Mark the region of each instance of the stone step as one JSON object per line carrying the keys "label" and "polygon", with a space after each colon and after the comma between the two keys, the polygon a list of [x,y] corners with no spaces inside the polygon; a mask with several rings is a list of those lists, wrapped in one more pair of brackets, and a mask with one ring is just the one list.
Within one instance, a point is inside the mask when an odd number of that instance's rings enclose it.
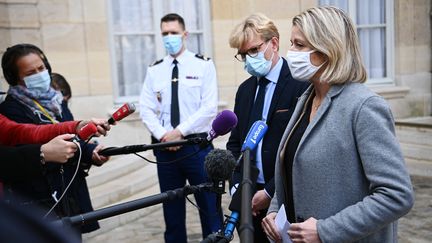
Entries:
{"label": "stone step", "polygon": [[401,146],[404,157],[407,159],[426,162],[426,161],[431,162],[432,162],[432,147],[430,146],[413,144],[401,143]]}
{"label": "stone step", "polygon": [[406,163],[409,174],[414,176],[418,176],[431,177],[432,175],[432,163],[429,162],[431,161],[422,161],[406,158]]}
{"label": "stone step", "polygon": [[104,184],[115,179],[128,174],[142,167],[145,162],[141,159],[137,159],[136,155],[126,155],[117,157],[113,156],[107,163],[100,167],[92,167],[87,178],[87,183],[89,188],[92,188],[102,184]]}
{"label": "stone step", "polygon": [[94,208],[100,208],[111,204],[116,203],[122,200],[138,193],[156,184],[157,184],[157,178],[156,165],[149,164],[141,160],[141,167],[136,168],[135,170],[129,173],[116,178],[105,183],[94,187],[90,187],[90,192]]}
{"label": "stone step", "polygon": [[[122,214],[98,221],[101,228],[97,231],[85,234],[83,238],[84,242],[91,242],[93,238],[99,235],[109,232],[114,229],[118,227],[129,223],[137,220],[142,217],[145,217],[152,213],[156,210],[161,210],[154,207],[162,207],[161,204],[149,207]],[[110,205],[104,206],[104,208],[114,205],[139,199],[143,198],[160,193],[159,187],[158,183],[155,182],[144,190],[137,192]],[[146,178],[152,181],[157,181],[157,176],[152,176],[155,178],[150,178],[150,176]],[[160,226],[162,229],[163,225]]]}
{"label": "stone step", "polygon": [[420,128],[404,126],[397,126],[396,129],[396,134],[400,142],[400,143],[411,144],[421,145],[428,146],[432,148],[432,127],[431,129],[427,128]]}

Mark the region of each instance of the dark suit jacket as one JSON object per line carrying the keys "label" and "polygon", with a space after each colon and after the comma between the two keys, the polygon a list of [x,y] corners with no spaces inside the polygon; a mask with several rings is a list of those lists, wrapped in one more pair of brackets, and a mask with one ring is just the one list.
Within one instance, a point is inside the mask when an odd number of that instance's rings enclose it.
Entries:
{"label": "dark suit jacket", "polygon": [[[49,205],[38,205],[44,207],[51,207],[53,203],[51,196],[52,191],[57,191],[60,195],[68,182],[71,180],[76,169],[76,163],[78,159],[77,154],[69,162],[61,165],[57,163],[47,163],[44,167],[43,173],[37,174],[33,177],[25,177],[20,180],[14,177],[13,181],[4,180],[5,185],[13,189],[14,192],[26,197],[31,200],[38,202],[49,200]],[[66,215],[70,216],[87,212],[93,211],[89,193],[85,177],[88,175],[86,171],[91,165],[92,157],[92,153],[96,145],[94,144],[87,144],[83,141],[80,141],[82,152],[81,165],[76,177],[62,200],[68,206],[60,207],[56,207],[57,213],[62,216]],[[43,120],[37,115],[32,112],[31,109],[21,103],[10,95],[8,95],[3,103],[0,104],[0,113],[12,120],[18,123],[43,124],[47,123],[48,119],[45,116]],[[95,222],[81,226],[81,232],[85,233],[98,229],[99,225]],[[40,164],[39,159],[37,155],[37,160],[28,162],[27,164]],[[55,117],[59,121],[63,121],[64,117]],[[62,167],[64,171],[63,174],[59,173]]]}
{"label": "dark suit jacket", "polygon": [[[296,105],[297,100],[311,83],[307,82],[296,81],[291,75],[287,62],[283,58],[283,63],[279,77],[272,99],[267,118],[268,129],[263,139],[261,154],[262,154],[262,164],[265,182],[265,189],[272,197],[274,193],[274,175],[276,154],[280,140]],[[256,77],[252,76],[241,84],[236,94],[234,111],[238,118],[238,124],[232,131],[228,142],[226,146],[234,155],[237,159],[240,155],[240,149],[249,130],[249,116],[253,105],[258,82]],[[242,163],[239,163],[236,168],[232,180],[232,185],[241,182],[241,171]],[[252,160],[252,164],[256,163]]]}

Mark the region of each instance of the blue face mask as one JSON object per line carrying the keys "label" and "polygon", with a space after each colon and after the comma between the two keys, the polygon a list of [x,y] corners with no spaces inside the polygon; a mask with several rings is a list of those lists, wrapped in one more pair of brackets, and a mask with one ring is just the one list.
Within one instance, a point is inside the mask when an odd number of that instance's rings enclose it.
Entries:
{"label": "blue face mask", "polygon": [[244,68],[247,72],[253,76],[260,77],[262,77],[268,74],[271,68],[272,60],[274,55],[274,51],[271,56],[270,60],[266,60],[264,54],[268,47],[269,43],[268,42],[267,46],[264,51],[260,52],[258,52],[257,56],[253,57],[251,57],[248,55],[246,55],[246,59]]}
{"label": "blue face mask", "polygon": [[32,91],[39,91],[43,93],[47,92],[50,86],[51,79],[47,69],[43,71],[29,76],[27,76],[23,78],[27,88],[28,89]]}
{"label": "blue face mask", "polygon": [[166,35],[168,36],[164,36],[163,39],[164,45],[167,51],[170,55],[174,55],[178,53],[181,50],[182,46],[182,35]]}

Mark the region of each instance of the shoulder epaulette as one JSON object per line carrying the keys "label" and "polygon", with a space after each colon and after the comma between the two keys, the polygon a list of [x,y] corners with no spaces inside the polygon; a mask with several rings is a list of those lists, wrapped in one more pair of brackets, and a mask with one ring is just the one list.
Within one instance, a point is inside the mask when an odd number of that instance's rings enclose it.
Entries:
{"label": "shoulder epaulette", "polygon": [[154,66],[163,62],[163,59],[162,59],[155,61],[155,62],[148,66],[151,66],[149,67]]}
{"label": "shoulder epaulette", "polygon": [[200,54],[196,54],[195,57],[196,57],[203,60],[208,61],[212,58],[210,58]]}

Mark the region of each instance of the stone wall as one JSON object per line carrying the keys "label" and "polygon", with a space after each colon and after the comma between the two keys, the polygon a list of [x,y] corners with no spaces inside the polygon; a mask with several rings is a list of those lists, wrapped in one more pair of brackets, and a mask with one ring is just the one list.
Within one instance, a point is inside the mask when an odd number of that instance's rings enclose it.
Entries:
{"label": "stone wall", "polygon": [[[113,98],[108,27],[106,0],[0,0],[0,54],[10,45],[24,42],[36,44],[45,51],[55,71],[63,74],[71,84],[73,90],[72,109],[76,116],[85,118],[92,114],[104,114],[113,109]],[[431,114],[431,55],[431,0],[400,0],[394,2],[395,50],[395,87],[379,87],[374,89],[387,98],[396,117],[422,116]],[[234,98],[238,86],[248,75],[243,69],[243,64],[233,59],[236,51],[229,47],[228,40],[231,30],[244,18],[254,12],[261,12],[273,19],[280,32],[280,54],[284,57],[288,48],[292,17],[303,10],[317,5],[317,0],[307,0],[293,1],[275,0],[270,4],[263,0],[211,0],[211,13],[213,56],[218,73],[219,85],[219,93],[221,104],[226,104],[226,108],[233,108]],[[4,89],[8,87],[5,82],[0,82],[0,88]]]}
{"label": "stone wall", "polygon": [[431,73],[432,69],[431,54],[432,54],[431,27],[431,0],[401,0],[395,2],[395,63],[396,85],[409,87],[409,92],[405,98],[399,101],[392,106],[393,110],[401,117],[431,115],[432,111],[432,101],[431,97],[432,87],[431,81],[432,77]]}

